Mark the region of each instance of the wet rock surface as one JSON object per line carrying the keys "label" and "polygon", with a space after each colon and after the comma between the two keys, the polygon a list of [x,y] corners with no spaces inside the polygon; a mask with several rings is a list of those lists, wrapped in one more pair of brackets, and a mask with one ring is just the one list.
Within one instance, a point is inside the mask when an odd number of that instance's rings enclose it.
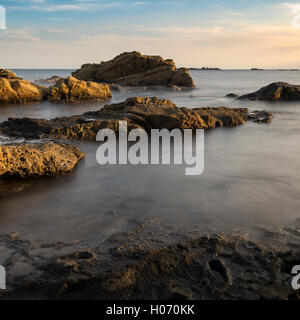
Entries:
{"label": "wet rock surface", "polygon": [[[138,222],[136,229],[115,235],[90,246],[82,240],[68,243],[62,242],[40,244],[30,240],[23,239],[21,235],[14,233],[0,236],[0,262],[7,270],[7,290],[0,291],[2,299],[38,298],[58,299],[180,299],[300,299],[299,293],[291,288],[291,268],[300,263],[299,241],[300,242],[299,223],[278,229],[257,229],[254,242],[247,232],[239,231],[216,234],[206,233],[197,227],[183,229],[183,228],[167,225],[159,220],[147,220]],[[261,244],[260,238],[264,239],[264,245]]]}
{"label": "wet rock surface", "polygon": [[174,85],[181,87],[194,87],[194,82],[187,69],[185,68],[181,68],[177,69],[173,60],[165,60],[159,56],[151,56],[143,55],[140,53],[135,51],[133,52],[126,52],[109,61],[98,64],[85,64],[78,70],[72,73],[73,76],[81,80],[90,81],[109,83],[117,83],[123,85],[132,86],[163,85],[161,86]]}
{"label": "wet rock surface", "polygon": [[51,120],[23,118],[24,119],[11,118],[0,124],[0,133],[12,136],[20,136],[28,138],[42,138],[46,137],[83,140],[95,140],[97,132],[101,129],[108,128],[118,132],[119,121],[127,121],[129,130],[137,128],[142,128],[146,130],[155,129],[208,129],[217,127],[236,126],[244,123],[248,120],[259,120],[261,122],[271,122],[272,114],[267,111],[255,112],[250,114],[247,108],[230,108],[224,107],[212,108],[214,107],[192,109],[183,107],[182,109],[178,107],[168,99],[159,99],[155,97],[153,98],[129,98],[123,103],[108,105],[98,111],[89,112],[76,116],[56,118]]}
{"label": "wet rock surface", "polygon": [[[45,176],[57,176],[66,174],[72,171],[78,162],[80,160],[84,157],[84,153],[80,151],[77,147],[70,145],[48,142],[43,143],[38,143],[32,144],[28,143],[8,144],[0,146],[0,179],[4,179],[9,177],[16,178],[31,178]],[[1,183],[2,189],[5,189],[5,185]],[[9,185],[13,187],[11,191],[14,191],[14,184]]]}
{"label": "wet rock surface", "polygon": [[292,85],[288,83],[282,82],[276,82],[264,87],[253,93],[248,94],[240,96],[239,99],[260,100],[276,101],[280,100],[285,101],[291,101],[300,100],[300,86],[298,85]]}

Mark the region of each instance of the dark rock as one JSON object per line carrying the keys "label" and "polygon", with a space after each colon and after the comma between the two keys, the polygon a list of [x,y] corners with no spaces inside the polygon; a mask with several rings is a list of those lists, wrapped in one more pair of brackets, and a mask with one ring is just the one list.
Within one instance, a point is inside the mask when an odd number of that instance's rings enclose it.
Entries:
{"label": "dark rock", "polygon": [[230,93],[226,95],[226,97],[231,98],[235,98],[240,97],[238,95],[233,93]]}
{"label": "dark rock", "polygon": [[165,60],[159,56],[147,56],[135,51],[133,52],[127,52],[122,54],[109,61],[98,64],[85,64],[78,70],[72,73],[73,76],[81,80],[108,83],[117,83],[123,85],[133,86],[172,85],[183,87],[194,87],[194,82],[186,68],[181,68],[177,69],[173,60]]}
{"label": "dark rock", "polygon": [[[128,130],[142,128],[146,130],[155,129],[200,129],[208,129],[217,127],[236,126],[244,123],[248,120],[253,120],[258,113],[254,113],[250,114],[247,108],[233,108],[221,107],[215,108],[211,107],[191,109],[178,107],[168,99],[148,98],[140,98],[136,97],[127,99],[125,102],[117,104],[107,105],[102,109],[98,111],[89,112],[76,116],[56,118],[51,120],[24,118],[23,119],[11,118],[0,124],[0,133],[15,137],[38,138],[57,138],[87,140],[95,140],[97,132],[101,129],[108,128],[117,132],[119,129],[119,121],[127,121],[128,125]],[[272,117],[270,113],[264,111],[266,117]],[[262,117],[263,113],[258,115]]]}
{"label": "dark rock", "polygon": [[260,100],[266,100],[273,101],[282,100],[287,101],[300,100],[300,86],[298,85],[293,85],[283,82],[276,82],[264,87],[253,93],[247,94],[239,97],[239,99]]}

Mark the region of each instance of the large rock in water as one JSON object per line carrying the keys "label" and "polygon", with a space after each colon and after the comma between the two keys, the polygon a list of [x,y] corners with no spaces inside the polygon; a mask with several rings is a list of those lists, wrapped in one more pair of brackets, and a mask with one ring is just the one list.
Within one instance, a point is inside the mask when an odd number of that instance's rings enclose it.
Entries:
{"label": "large rock in water", "polygon": [[47,88],[42,87],[34,84],[28,81],[17,79],[9,79],[0,77],[0,103],[19,104],[23,104],[36,101],[41,101],[46,99],[48,92]]}
{"label": "large rock in water", "polygon": [[44,143],[28,144],[30,143],[12,144],[4,145],[0,146],[0,178],[10,177],[23,178],[46,176],[54,176],[63,175],[72,171],[79,160],[84,157],[84,153],[80,151],[76,146],[48,142]]}
{"label": "large rock in water", "polygon": [[62,102],[79,102],[83,101],[92,100],[101,101],[110,99],[112,96],[109,86],[106,84],[101,84],[93,82],[87,81],[81,81],[73,77],[69,77],[66,79],[61,79],[57,81],[55,85],[49,88],[48,99],[53,102],[57,101]]}
{"label": "large rock in water", "polygon": [[23,136],[27,138],[42,138],[46,137],[85,140],[91,140],[95,141],[97,132],[101,129],[108,128],[118,132],[119,125],[119,121],[127,121],[128,126],[128,130],[139,128],[147,130],[154,129],[207,129],[226,126],[234,126],[242,124],[247,120],[251,120],[261,122],[271,122],[272,118],[272,114],[266,111],[258,111],[250,113],[247,108],[228,108],[224,107],[212,108],[198,108],[194,109],[186,108],[179,108],[169,100],[155,98],[129,98],[123,103],[108,105],[98,111],[89,112],[76,116],[56,118],[51,120],[25,118],[21,119],[11,118],[0,124],[0,133],[13,136]]}
{"label": "large rock in water", "polygon": [[239,99],[260,100],[268,100],[270,101],[283,100],[287,101],[300,100],[300,85],[292,85],[288,83],[282,82],[276,82],[264,87],[253,93],[248,94],[240,96]]}
{"label": "large rock in water", "polygon": [[135,51],[134,52],[124,53],[107,62],[102,62],[99,64],[85,64],[78,70],[72,73],[73,76],[81,80],[111,83],[117,83],[123,85],[134,86],[157,85],[169,86],[172,85],[184,87],[194,87],[194,82],[187,69],[185,68],[181,68],[177,69],[173,60],[165,60],[159,56],[147,56]]}

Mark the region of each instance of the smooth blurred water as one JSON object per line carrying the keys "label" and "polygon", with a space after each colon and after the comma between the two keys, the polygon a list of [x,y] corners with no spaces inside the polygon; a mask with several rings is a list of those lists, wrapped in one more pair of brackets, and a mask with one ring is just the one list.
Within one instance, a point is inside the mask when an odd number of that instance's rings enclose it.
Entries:
{"label": "smooth blurred water", "polygon": [[[204,106],[212,106],[247,107],[251,109],[269,109],[276,115],[272,124],[262,124],[250,123],[234,128],[220,128],[205,132],[205,172],[200,176],[185,176],[183,166],[98,166],[95,158],[97,143],[79,142],[75,143],[86,153],[86,159],[82,161],[73,173],[68,176],[57,179],[36,180],[30,190],[0,200],[0,233],[20,232],[33,239],[46,241],[78,239],[82,237],[92,240],[100,235],[104,238],[112,233],[130,228],[133,218],[151,218],[158,217],[177,225],[199,225],[216,231],[237,228],[246,228],[257,225],[266,226],[288,223],[300,217],[300,124],[300,102],[274,103],[241,101],[224,98],[227,93],[233,92],[239,94],[251,92],[274,81],[285,81],[295,84],[300,83],[300,72],[270,71],[229,71],[191,71],[198,89],[178,91],[163,90],[143,91],[131,90],[114,94],[112,102],[121,101],[130,96],[159,96],[168,97],[179,106],[195,107]],[[102,107],[104,103],[97,103],[77,105],[56,105],[44,103],[24,106],[1,106],[0,120],[4,120],[8,117],[21,116],[48,118],[64,115],[78,114],[88,110],[96,110]],[[30,80],[56,75],[67,76],[71,71],[58,71],[22,70],[19,75]]]}

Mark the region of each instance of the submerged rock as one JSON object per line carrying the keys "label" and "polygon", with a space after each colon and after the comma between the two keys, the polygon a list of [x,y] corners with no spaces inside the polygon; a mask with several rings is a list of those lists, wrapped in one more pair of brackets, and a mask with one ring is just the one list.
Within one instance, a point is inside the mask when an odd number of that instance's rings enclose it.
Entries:
{"label": "submerged rock", "polygon": [[61,79],[57,81],[55,85],[49,88],[48,99],[53,102],[77,102],[94,100],[95,101],[101,101],[110,99],[112,97],[109,86],[106,84],[101,84],[93,82],[87,81],[82,81],[70,76],[66,79]]}
{"label": "submerged rock", "polygon": [[23,104],[31,102],[46,100],[48,91],[47,88],[36,85],[28,81],[17,79],[12,79],[0,78],[0,103],[17,104]]}
{"label": "submerged rock", "polygon": [[27,143],[13,144],[9,144],[0,146],[0,178],[14,177],[17,178],[25,178],[45,176],[56,176],[63,175],[72,171],[77,163],[84,157],[84,153],[80,151],[77,147],[70,145],[47,142],[45,143],[39,143],[31,144]]}
{"label": "submerged rock", "polygon": [[282,82],[276,82],[264,87],[253,93],[248,94],[240,96],[239,99],[260,100],[266,100],[273,101],[282,100],[287,101],[300,100],[300,85],[292,85],[288,83]]}
{"label": "submerged rock", "polygon": [[126,52],[109,61],[98,64],[85,64],[78,70],[72,73],[73,76],[81,80],[109,83],[117,83],[123,85],[133,86],[164,85],[162,86],[173,85],[183,87],[194,87],[194,82],[187,69],[185,68],[181,68],[177,69],[173,60],[165,60],[159,56],[151,56],[143,55],[140,53],[135,51],[133,52]]}
{"label": "submerged rock", "polygon": [[259,115],[261,122],[269,122],[272,114],[266,111],[262,113],[249,113],[248,108],[233,108],[221,107],[215,108],[211,107],[191,109],[178,107],[168,99],[148,98],[142,98],[136,97],[127,99],[125,102],[117,104],[107,105],[102,109],[98,111],[89,112],[76,116],[56,118],[51,120],[27,118],[20,119],[14,118],[10,118],[6,121],[0,124],[0,133],[12,136],[22,136],[28,138],[42,138],[46,137],[85,140],[95,140],[97,132],[101,129],[108,128],[117,132],[119,128],[119,121],[127,121],[128,126],[128,130],[139,128],[147,130],[154,129],[208,129],[217,127],[236,126],[244,123],[248,120],[255,120],[255,115]]}
{"label": "submerged rock", "polygon": [[237,98],[238,96],[238,95],[234,93],[230,93],[228,94],[224,97],[231,98]]}

